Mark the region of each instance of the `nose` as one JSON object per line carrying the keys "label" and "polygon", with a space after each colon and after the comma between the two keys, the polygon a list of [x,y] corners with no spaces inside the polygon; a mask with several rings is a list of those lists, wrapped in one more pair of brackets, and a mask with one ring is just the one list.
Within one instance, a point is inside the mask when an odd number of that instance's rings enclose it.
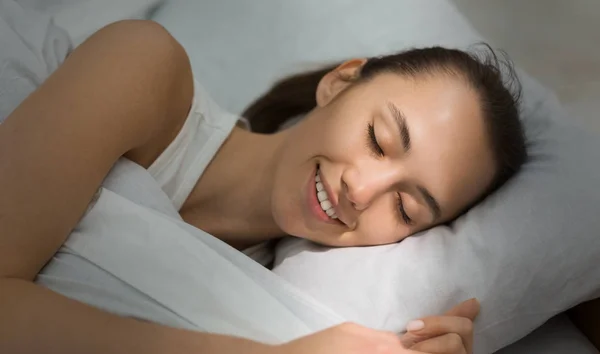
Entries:
{"label": "nose", "polygon": [[342,188],[346,198],[356,210],[361,211],[369,207],[379,196],[393,188],[394,185],[398,183],[400,177],[397,169],[390,168],[386,169],[378,168],[374,166],[349,167],[342,175]]}

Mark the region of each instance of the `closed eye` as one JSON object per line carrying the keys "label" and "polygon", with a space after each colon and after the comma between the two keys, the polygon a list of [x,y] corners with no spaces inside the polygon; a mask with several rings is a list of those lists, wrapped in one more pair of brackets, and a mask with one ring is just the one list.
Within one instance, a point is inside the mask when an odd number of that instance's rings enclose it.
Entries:
{"label": "closed eye", "polygon": [[397,204],[397,213],[402,220],[406,225],[411,225],[413,224],[413,220],[409,217],[405,210],[402,197],[400,193],[398,193],[397,196],[398,201]]}
{"label": "closed eye", "polygon": [[379,157],[383,157],[384,156],[384,152],[378,142],[375,133],[374,125],[371,123],[369,123],[367,128],[367,132],[368,144],[370,148],[373,152],[375,154]]}

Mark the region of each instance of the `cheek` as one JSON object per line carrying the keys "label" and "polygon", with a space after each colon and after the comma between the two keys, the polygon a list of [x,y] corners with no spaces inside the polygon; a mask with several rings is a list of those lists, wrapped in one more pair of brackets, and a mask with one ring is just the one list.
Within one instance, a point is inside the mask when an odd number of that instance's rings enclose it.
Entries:
{"label": "cheek", "polygon": [[332,155],[331,158],[354,155],[362,150],[366,150],[366,137],[367,123],[366,115],[355,112],[348,112],[332,110],[323,112],[323,116],[317,117],[312,121],[309,128],[305,133],[305,139],[311,139],[317,144],[312,146],[318,146],[324,155]]}
{"label": "cheek", "polygon": [[357,241],[362,245],[380,245],[394,243],[401,241],[412,233],[410,227],[398,220],[393,211],[387,203],[380,203],[372,205],[360,216],[359,227],[357,230]]}
{"label": "cheek", "polygon": [[299,237],[303,237],[311,232],[307,227],[304,215],[300,206],[300,201],[296,198],[290,198],[287,192],[274,194],[271,208],[271,212],[275,223],[282,235],[287,235]]}

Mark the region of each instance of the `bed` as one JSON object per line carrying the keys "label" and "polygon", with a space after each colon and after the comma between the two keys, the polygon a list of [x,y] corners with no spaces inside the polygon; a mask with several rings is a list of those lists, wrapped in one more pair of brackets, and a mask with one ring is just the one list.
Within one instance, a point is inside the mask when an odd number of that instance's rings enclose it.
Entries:
{"label": "bed", "polygon": [[[260,51],[249,50],[265,43],[244,41],[235,33],[244,25],[252,23],[252,11],[231,11],[232,1],[180,1],[174,0],[166,2],[149,0],[113,1],[79,0],[25,0],[17,1],[1,0],[4,11],[0,11],[0,45],[11,50],[0,53],[3,63],[24,63],[24,65],[5,65],[0,73],[0,121],[57,67],[71,49],[104,24],[126,18],[155,18],[169,29],[184,45],[190,53],[195,71],[219,103],[229,110],[239,113],[249,101],[263,91],[283,72],[291,70],[289,59],[297,54],[305,60],[307,67],[323,61],[324,57],[316,54],[312,57],[303,53],[294,53],[295,48],[302,48],[302,38],[286,38],[288,52],[282,56],[281,52],[268,53],[262,51],[262,57],[256,57]],[[599,353],[594,347],[574,326],[565,314],[560,314],[526,337],[497,352],[502,354],[547,353],[555,354],[578,353],[586,354]],[[243,67],[235,64],[244,50],[248,55],[243,59],[261,61],[262,68],[250,72]],[[298,322],[300,327],[312,321],[316,323],[334,323],[340,319],[323,308],[325,321],[304,318]],[[196,22],[200,16],[190,11],[190,7],[202,13],[202,29],[210,28],[198,37]],[[229,79],[242,76],[245,81],[232,91]],[[316,52],[327,52],[331,48],[319,48],[316,42]],[[187,12],[189,16],[180,16],[176,22],[172,17]],[[356,54],[368,48],[364,47],[356,46]],[[173,319],[174,323],[184,326],[178,319]],[[301,333],[307,329],[303,328],[293,333]],[[289,318],[303,317],[300,313]],[[17,14],[20,18],[12,17],[8,14]],[[229,50],[232,46],[236,48],[233,52]],[[35,24],[34,28],[25,26]],[[11,32],[19,36],[10,36]]]}

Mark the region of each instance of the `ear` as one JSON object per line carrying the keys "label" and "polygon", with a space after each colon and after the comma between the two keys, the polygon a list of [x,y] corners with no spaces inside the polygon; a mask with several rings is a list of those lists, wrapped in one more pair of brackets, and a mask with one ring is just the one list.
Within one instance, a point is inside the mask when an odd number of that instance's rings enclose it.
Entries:
{"label": "ear", "polygon": [[328,73],[322,78],[317,87],[316,95],[317,106],[324,106],[331,102],[336,96],[350,85],[359,76],[361,68],[368,60],[363,58],[361,59],[353,59],[345,62],[332,71]]}

